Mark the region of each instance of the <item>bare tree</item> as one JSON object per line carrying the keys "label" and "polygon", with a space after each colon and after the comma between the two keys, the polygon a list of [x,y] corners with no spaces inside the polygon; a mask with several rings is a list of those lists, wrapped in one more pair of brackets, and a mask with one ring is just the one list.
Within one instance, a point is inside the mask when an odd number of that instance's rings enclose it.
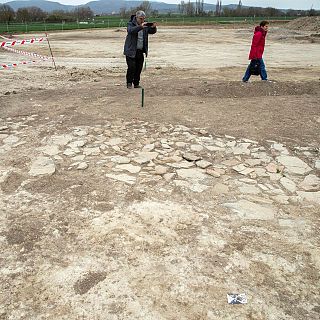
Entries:
{"label": "bare tree", "polygon": [[56,11],[52,11],[48,16],[47,21],[50,22],[59,22],[64,21],[69,22],[74,21],[76,20],[73,14],[70,12],[62,10],[54,10]]}
{"label": "bare tree", "polygon": [[16,13],[16,20],[19,22],[23,22],[23,23],[31,21],[30,20],[30,16],[29,12],[27,8],[19,8]]}
{"label": "bare tree", "polygon": [[222,10],[222,4],[221,0],[218,0],[216,5],[216,9],[215,14],[217,16],[221,16]]}
{"label": "bare tree", "polygon": [[204,0],[196,0],[196,6],[195,11],[196,15],[203,16],[204,14]]}
{"label": "bare tree", "polygon": [[147,16],[150,15],[151,11],[152,11],[152,7],[150,2],[148,1],[143,1],[140,5],[135,8],[133,8],[134,10],[132,11],[136,11],[141,10],[145,12]]}
{"label": "bare tree", "polygon": [[203,0],[196,0],[195,9],[195,14],[199,16],[204,14],[204,10],[203,9],[204,5]]}
{"label": "bare tree", "polygon": [[34,7],[29,7],[27,8],[30,16],[30,21],[42,21],[46,18],[47,14],[41,8],[33,6]]}
{"label": "bare tree", "polygon": [[119,11],[119,14],[121,18],[125,18],[125,17],[129,16],[130,12],[127,11],[126,7],[121,7]]}
{"label": "bare tree", "polygon": [[217,1],[215,9],[215,15],[218,16],[219,2],[219,0],[217,0]]}
{"label": "bare tree", "polygon": [[79,6],[81,7],[77,7],[74,11],[73,14],[76,18],[78,20],[85,20],[93,18],[94,14],[90,7],[85,7]]}
{"label": "bare tree", "polygon": [[190,0],[189,1],[186,5],[186,15],[189,16],[194,16],[195,12],[195,8],[193,2],[192,4]]}
{"label": "bare tree", "polygon": [[155,9],[154,9],[150,12],[150,16],[155,17],[159,17],[159,11]]}
{"label": "bare tree", "polygon": [[179,5],[178,3],[178,12],[181,14],[185,14],[186,12],[186,5],[185,1],[181,1]]}
{"label": "bare tree", "polygon": [[14,18],[15,17],[15,13],[13,9],[8,5],[4,4],[0,5],[0,22],[10,23]]}

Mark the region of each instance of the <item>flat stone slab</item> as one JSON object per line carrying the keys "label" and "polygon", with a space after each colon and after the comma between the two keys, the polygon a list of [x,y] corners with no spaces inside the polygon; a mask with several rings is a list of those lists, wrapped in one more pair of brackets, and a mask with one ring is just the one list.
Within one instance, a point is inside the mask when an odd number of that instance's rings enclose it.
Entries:
{"label": "flat stone slab", "polygon": [[77,128],[74,130],[74,134],[81,137],[89,135],[88,134],[88,133],[87,129],[79,128]]}
{"label": "flat stone slab", "polygon": [[132,173],[136,173],[140,172],[141,168],[140,166],[135,166],[131,164],[120,164],[116,166],[116,169],[124,170],[129,172]]}
{"label": "flat stone slab", "polygon": [[62,153],[67,156],[72,156],[72,157],[81,152],[78,148],[68,148]]}
{"label": "flat stone slab", "polygon": [[12,135],[9,136],[3,140],[4,143],[9,145],[13,145],[17,143],[20,139],[19,137]]}
{"label": "flat stone slab", "polygon": [[46,175],[50,175],[54,173],[56,169],[55,166],[54,162],[51,158],[45,157],[38,157],[32,164],[29,173],[31,176]]}
{"label": "flat stone slab", "polygon": [[204,148],[203,146],[199,145],[191,145],[190,148],[191,151],[201,152]]}
{"label": "flat stone slab", "polygon": [[138,152],[136,157],[133,158],[134,161],[140,164],[144,164],[150,162],[152,160],[156,159],[158,155],[158,152]]}
{"label": "flat stone slab", "polygon": [[297,194],[304,200],[312,202],[320,205],[320,191],[316,192],[310,192],[298,191]]}
{"label": "flat stone slab", "polygon": [[65,135],[53,136],[49,139],[48,144],[51,145],[51,144],[65,146],[63,145],[67,145],[71,140],[72,142],[73,137],[72,135],[66,134]]}
{"label": "flat stone slab", "polygon": [[205,169],[212,165],[212,163],[204,160],[201,160],[196,162],[196,166],[201,167],[199,168]]}
{"label": "flat stone slab", "polygon": [[43,147],[40,147],[38,150],[48,155],[52,156],[56,155],[60,153],[59,146],[57,145],[47,145]]}
{"label": "flat stone slab", "polygon": [[189,152],[185,153],[184,153],[182,157],[186,160],[189,161],[196,161],[201,160],[201,157],[198,156],[192,153],[187,153]]}
{"label": "flat stone slab", "polygon": [[83,153],[88,156],[90,155],[93,156],[99,155],[100,153],[101,152],[99,147],[86,147],[88,148],[84,148]]}
{"label": "flat stone slab", "polygon": [[237,202],[231,203],[225,203],[224,206],[230,208],[234,212],[239,215],[240,218],[251,220],[270,220],[274,219],[276,212],[277,214],[276,209],[269,205],[269,206],[262,205],[246,200],[241,199]]}
{"label": "flat stone slab", "polygon": [[244,194],[258,194],[262,191],[261,190],[253,185],[244,184],[239,187],[239,191]]}
{"label": "flat stone slab", "polygon": [[216,194],[227,194],[229,192],[229,188],[228,185],[227,185],[220,183],[216,183],[213,188],[213,192]]}
{"label": "flat stone slab", "polygon": [[184,168],[184,169],[193,167],[194,165],[194,163],[192,162],[186,161],[182,161],[180,162],[172,163],[168,163],[168,166],[175,168]]}
{"label": "flat stone slab", "polygon": [[167,172],[167,167],[165,166],[164,166],[159,165],[155,166],[155,174],[160,175],[166,174]]}
{"label": "flat stone slab", "polygon": [[293,181],[286,177],[284,177],[280,179],[280,184],[287,190],[292,193],[294,193],[296,190],[296,185]]}
{"label": "flat stone slab", "polygon": [[195,184],[191,184],[189,188],[190,188],[191,191],[195,192],[200,193],[208,189],[210,187],[202,184],[196,183]]}
{"label": "flat stone slab", "polygon": [[74,141],[68,144],[69,147],[72,148],[76,148],[83,147],[86,143],[86,141],[84,140],[76,140],[78,141]]}
{"label": "flat stone slab", "polygon": [[299,187],[306,191],[316,191],[320,189],[320,178],[315,175],[311,174],[307,176],[306,176],[302,183],[300,183]]}
{"label": "flat stone slab", "polygon": [[122,138],[112,138],[106,142],[107,145],[114,146],[118,145],[122,143]]}
{"label": "flat stone slab", "polygon": [[281,156],[277,157],[277,161],[283,165],[284,165],[286,170],[290,173],[302,175],[307,173],[311,171],[313,169],[312,168],[308,166],[305,162],[300,159],[296,157],[283,155],[284,156]]}
{"label": "flat stone slab", "polygon": [[177,171],[177,175],[181,178],[188,180],[197,180],[195,181],[201,180],[205,180],[207,177],[207,175],[197,168],[192,168],[190,169],[178,169]]}
{"label": "flat stone slab", "polygon": [[74,161],[83,161],[85,159],[85,155],[78,155],[74,157],[71,159]]}
{"label": "flat stone slab", "polygon": [[84,170],[88,168],[88,164],[85,162],[81,162],[77,167],[78,170]]}
{"label": "flat stone slab", "polygon": [[250,153],[250,149],[247,148],[250,146],[250,143],[241,143],[232,148],[232,152],[236,155],[244,155],[242,154],[249,155]]}
{"label": "flat stone slab", "polygon": [[135,177],[125,174],[106,174],[106,177],[111,178],[111,179],[127,183],[128,184],[133,185],[135,183],[136,179]]}
{"label": "flat stone slab", "polygon": [[112,158],[111,156],[111,161],[119,164],[126,164],[130,163],[131,160],[127,157],[123,156],[113,156]]}
{"label": "flat stone slab", "polygon": [[155,146],[155,145],[153,142],[152,144],[148,144],[143,147],[143,151],[149,152],[154,150]]}

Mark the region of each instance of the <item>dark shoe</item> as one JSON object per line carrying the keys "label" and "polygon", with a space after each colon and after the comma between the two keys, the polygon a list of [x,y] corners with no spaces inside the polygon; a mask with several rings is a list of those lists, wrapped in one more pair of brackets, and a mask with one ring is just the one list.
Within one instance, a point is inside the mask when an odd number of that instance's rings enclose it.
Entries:
{"label": "dark shoe", "polygon": [[142,86],[138,85],[134,85],[134,88],[142,88]]}
{"label": "dark shoe", "polygon": [[127,83],[127,87],[128,89],[132,89],[132,83]]}

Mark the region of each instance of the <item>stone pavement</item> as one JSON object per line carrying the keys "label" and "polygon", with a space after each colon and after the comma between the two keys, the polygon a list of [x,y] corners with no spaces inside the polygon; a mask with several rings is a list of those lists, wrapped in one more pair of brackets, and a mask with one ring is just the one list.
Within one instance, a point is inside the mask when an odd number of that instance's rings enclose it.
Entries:
{"label": "stone pavement", "polygon": [[[319,149],[307,146],[290,148],[276,141],[255,141],[227,136],[210,135],[204,128],[190,128],[180,125],[151,123],[134,120],[127,122],[120,119],[89,126],[73,127],[64,123],[64,116],[52,120],[33,115],[26,117],[0,119],[0,204],[3,211],[0,217],[0,245],[3,261],[0,275],[3,280],[0,289],[7,293],[0,310],[0,315],[9,315],[13,318],[59,318],[53,310],[66,310],[69,319],[98,318],[118,319],[113,307],[121,305],[117,312],[128,319],[174,319],[170,312],[179,314],[179,318],[232,319],[239,316],[246,320],[252,313],[263,319],[275,314],[279,320],[292,310],[293,293],[299,291],[299,308],[310,318],[315,317],[318,300],[317,282],[315,276],[320,270],[319,254],[316,249],[318,215],[320,206]],[[225,317],[226,292],[245,291],[249,298],[249,309],[230,309]],[[279,291],[287,299],[285,303],[277,298]],[[22,293],[31,283],[34,292]],[[160,300],[159,310],[150,301],[155,303]],[[194,304],[201,298],[202,304]]]}

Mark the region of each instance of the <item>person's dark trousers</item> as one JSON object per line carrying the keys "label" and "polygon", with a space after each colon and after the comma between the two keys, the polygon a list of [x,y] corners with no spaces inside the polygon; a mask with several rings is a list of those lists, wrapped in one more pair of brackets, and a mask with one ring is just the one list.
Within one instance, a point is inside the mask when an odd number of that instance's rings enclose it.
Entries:
{"label": "person's dark trousers", "polygon": [[144,59],[143,51],[141,50],[137,50],[135,58],[133,58],[126,56],[126,60],[128,68],[127,70],[126,81],[127,79],[127,84],[132,84],[132,83],[136,86],[138,86],[140,82],[140,75],[143,67]]}
{"label": "person's dark trousers", "polygon": [[[261,61],[260,62],[260,74],[261,80],[267,80],[267,73],[265,65],[263,60],[262,58],[257,60]],[[251,62],[250,62],[245,73],[245,74],[242,79],[243,82],[247,82],[251,76],[250,68],[251,64]]]}

